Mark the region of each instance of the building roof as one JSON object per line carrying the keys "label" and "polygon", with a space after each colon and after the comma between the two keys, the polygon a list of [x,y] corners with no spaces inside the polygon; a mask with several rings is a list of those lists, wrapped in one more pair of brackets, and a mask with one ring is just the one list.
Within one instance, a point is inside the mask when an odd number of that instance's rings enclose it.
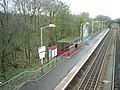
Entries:
{"label": "building roof", "polygon": [[57,41],[59,43],[69,43],[73,44],[77,42],[75,41],[80,39],[80,37],[68,37]]}

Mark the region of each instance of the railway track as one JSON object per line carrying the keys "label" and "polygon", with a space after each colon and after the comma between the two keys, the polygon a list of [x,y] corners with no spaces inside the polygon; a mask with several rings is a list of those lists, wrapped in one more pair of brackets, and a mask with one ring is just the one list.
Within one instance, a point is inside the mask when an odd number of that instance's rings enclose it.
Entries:
{"label": "railway track", "polygon": [[85,90],[94,90],[96,87],[99,75],[100,69],[101,71],[101,66],[102,66],[105,54],[108,46],[109,40],[110,39],[106,39],[105,43],[101,49],[100,53],[99,53],[95,59],[93,64],[91,66],[89,70],[85,76],[83,80],[79,86],[77,90],[82,90],[80,89]]}
{"label": "railway track", "polygon": [[[102,66],[104,62],[104,60],[106,53],[107,49],[109,45],[110,38],[108,34],[107,37],[102,41],[104,41],[102,45],[100,45],[102,46],[98,48],[100,49],[99,52],[98,51],[94,58],[93,60],[92,58],[92,62],[89,66],[89,69],[85,71],[87,72],[82,76],[84,76],[83,79],[79,80],[78,80],[80,75],[82,75],[82,73],[81,72],[77,72],[80,74],[77,74],[77,75],[72,81],[66,89],[67,90],[72,90],[70,89],[75,90],[95,90],[97,84],[100,74]],[[75,83],[73,82],[76,82],[77,79],[79,82],[78,81],[76,86],[75,84],[75,88],[74,88],[69,87],[74,85],[71,85]],[[85,67],[85,68],[88,66],[84,65],[83,68]],[[90,61],[89,62],[90,64]]]}
{"label": "railway track", "polygon": [[115,69],[114,74],[113,77],[114,75],[113,83],[114,81],[114,86],[113,90],[120,90],[120,30],[118,30],[120,29],[116,30],[116,48],[115,61]]}

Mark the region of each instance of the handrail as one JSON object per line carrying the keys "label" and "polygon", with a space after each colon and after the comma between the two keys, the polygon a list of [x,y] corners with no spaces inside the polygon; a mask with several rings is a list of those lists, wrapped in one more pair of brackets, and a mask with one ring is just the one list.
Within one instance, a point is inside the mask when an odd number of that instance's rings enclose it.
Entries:
{"label": "handrail", "polygon": [[50,71],[51,70],[57,65],[66,59],[63,57],[61,56],[63,55],[59,56],[60,57],[56,58],[47,64],[42,67],[38,69],[33,71],[34,70],[30,71],[25,71],[21,73],[16,76],[5,82],[0,85],[0,89],[4,90],[8,89],[6,90],[12,90],[16,87],[23,83],[25,83],[29,81],[38,79],[39,78],[43,75]]}

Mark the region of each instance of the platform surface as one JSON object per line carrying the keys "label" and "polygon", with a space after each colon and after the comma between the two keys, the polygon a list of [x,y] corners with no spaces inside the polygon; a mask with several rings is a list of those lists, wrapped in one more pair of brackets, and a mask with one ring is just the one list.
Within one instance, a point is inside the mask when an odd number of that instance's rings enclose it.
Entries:
{"label": "platform surface", "polygon": [[[57,90],[61,90],[61,86],[62,84],[65,89],[65,85],[66,85],[68,84],[64,84],[64,86],[62,82],[65,82],[62,80],[64,80],[71,71],[71,70],[76,71],[73,69],[77,69],[78,68],[78,64],[80,64],[79,62],[83,63],[83,61],[84,63],[83,58],[87,58],[88,56],[89,55],[85,55],[90,51],[90,52],[94,51],[92,50],[95,49],[96,46],[94,45],[98,45],[95,43],[99,43],[107,32],[108,32],[108,30],[104,30],[92,40],[87,43],[89,44],[84,45],[77,53],[70,58],[65,60],[64,62],[59,65],[49,73],[47,74],[39,80],[38,81],[30,82],[27,83],[22,86],[19,90],[51,90],[55,89]],[[66,83],[69,83],[70,78],[68,81],[66,79]],[[83,65],[79,66],[79,67],[83,67],[81,66]]]}

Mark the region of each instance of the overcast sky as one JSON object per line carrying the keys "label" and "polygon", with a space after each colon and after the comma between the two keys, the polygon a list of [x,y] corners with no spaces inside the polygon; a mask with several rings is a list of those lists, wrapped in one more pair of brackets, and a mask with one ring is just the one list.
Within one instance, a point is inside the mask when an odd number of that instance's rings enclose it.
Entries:
{"label": "overcast sky", "polygon": [[120,6],[120,0],[61,0],[62,2],[66,2],[69,6],[70,4],[70,9],[73,14],[80,14],[80,12],[89,12],[91,17],[94,17],[98,15],[105,15],[111,17],[113,19],[120,18],[120,8],[119,10]]}

